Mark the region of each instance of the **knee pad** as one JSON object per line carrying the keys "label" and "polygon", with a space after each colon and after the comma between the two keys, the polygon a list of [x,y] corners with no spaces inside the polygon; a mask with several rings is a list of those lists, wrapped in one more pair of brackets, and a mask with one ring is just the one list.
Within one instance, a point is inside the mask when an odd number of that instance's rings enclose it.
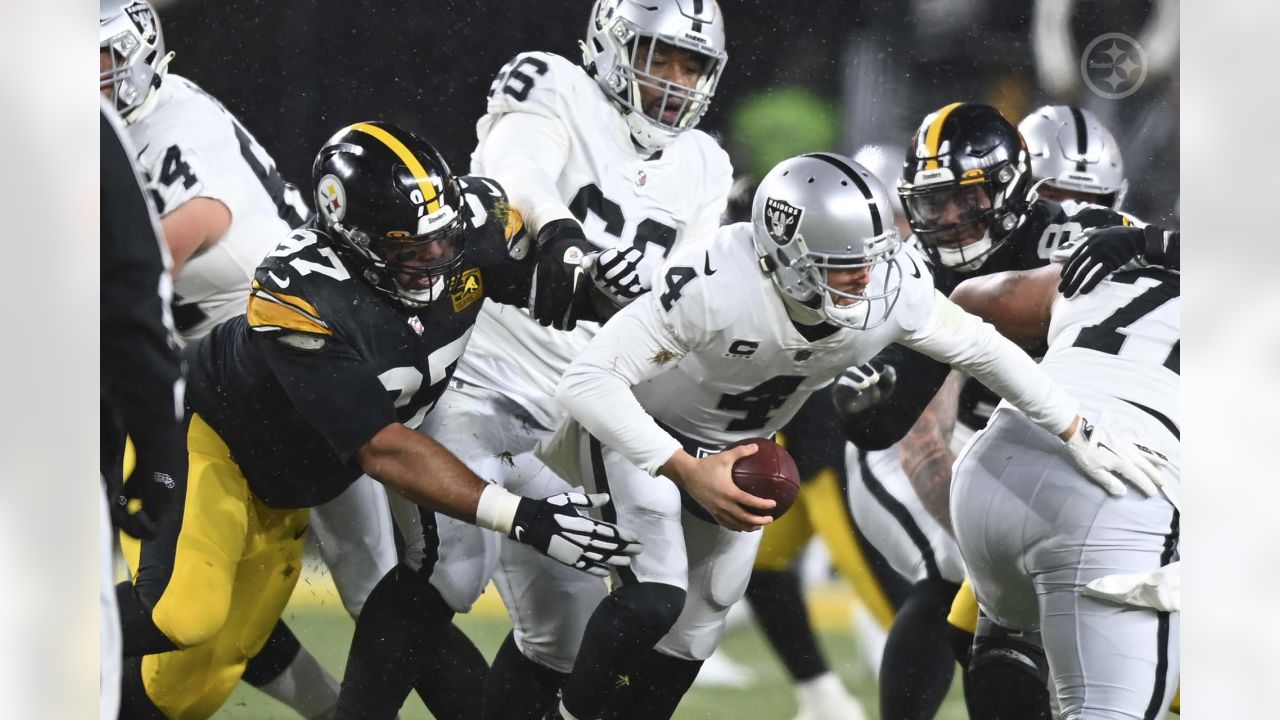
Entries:
{"label": "knee pad", "polygon": [[604,601],[611,605],[619,620],[650,630],[660,630],[664,633],[676,623],[684,607],[686,591],[675,586],[659,583],[637,583],[624,586],[611,593]]}
{"label": "knee pad", "polygon": [[1048,684],[1049,674],[1047,661],[1038,633],[1018,633],[996,625],[985,618],[980,618],[978,632],[973,644],[969,666],[969,713],[974,720],[1050,720],[1051,714]]}

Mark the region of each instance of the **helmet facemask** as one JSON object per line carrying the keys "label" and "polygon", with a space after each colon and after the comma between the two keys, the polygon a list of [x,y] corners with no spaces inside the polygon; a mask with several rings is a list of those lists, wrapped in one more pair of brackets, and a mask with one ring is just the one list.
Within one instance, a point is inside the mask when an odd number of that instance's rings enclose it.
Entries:
{"label": "helmet facemask", "polygon": [[[617,8],[620,3],[604,3],[597,10],[591,22],[587,41],[583,43],[584,63],[604,90],[623,110],[627,124],[636,142],[648,149],[662,149],[680,133],[696,126],[709,107],[725,65],[727,55],[723,50],[722,29],[717,39],[714,31],[705,36],[697,32],[658,32],[642,27]],[[666,80],[654,71],[654,55],[666,55],[670,64],[678,61],[673,49],[683,50],[698,57],[702,65],[696,81],[691,85]],[[700,28],[704,23],[694,22],[691,27]],[[656,109],[656,116],[648,114],[647,109]]]}
{"label": "helmet facemask", "polygon": [[118,3],[103,3],[100,12],[100,90],[110,99],[126,123],[136,121],[158,87],[173,53],[166,54],[159,22],[152,8],[144,2],[136,2],[125,6]]}
{"label": "helmet facemask", "polygon": [[[899,186],[899,196],[912,230],[923,246],[936,256],[940,264],[960,272],[972,272],[981,267],[991,255],[1003,245],[1009,233],[1016,227],[1025,208],[1025,199],[1017,196],[1017,188],[1023,186],[1018,170],[1006,161],[986,171],[971,171],[957,183],[947,169],[920,172],[915,184],[904,183]],[[937,178],[919,177],[936,172]]]}
{"label": "helmet facemask", "polygon": [[[791,258],[787,273],[774,272],[774,282],[777,289],[792,300],[819,313],[822,320],[841,327],[862,330],[874,328],[886,322],[899,296],[903,278],[898,259],[902,246],[895,228],[880,235],[863,241],[864,254],[850,255],[827,255],[810,251],[801,236],[795,239],[796,254],[779,252],[777,256]],[[792,275],[792,282],[784,282],[781,276]],[[833,281],[833,273],[840,278]]]}

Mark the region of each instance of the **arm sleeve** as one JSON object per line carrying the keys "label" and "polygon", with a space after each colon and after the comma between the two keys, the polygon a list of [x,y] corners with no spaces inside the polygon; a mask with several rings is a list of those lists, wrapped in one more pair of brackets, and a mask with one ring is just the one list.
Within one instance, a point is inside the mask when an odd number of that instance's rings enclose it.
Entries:
{"label": "arm sleeve", "polygon": [[167,257],[153,213],[148,205],[123,138],[104,110],[101,119],[101,187],[100,192],[101,270],[101,363],[104,402],[113,403],[136,447],[140,463],[169,463],[186,455],[181,423],[184,388],[182,363],[174,342],[169,307],[172,292]]}
{"label": "arm sleeve", "polygon": [[964,311],[936,290],[931,320],[904,341],[906,345],[926,355],[970,374],[1019,409],[1040,426],[1056,435],[1068,429],[1078,410],[1078,403],[1061,389],[1035,361],[1012,342],[1000,335],[993,326]]}
{"label": "arm sleeve", "polygon": [[574,218],[567,205],[562,201],[556,188],[555,181],[568,159],[570,141],[564,126],[555,118],[529,112],[508,112],[496,118],[474,154],[487,175],[497,180],[507,192],[512,206],[521,212],[524,222],[535,236],[542,226],[553,219]]}
{"label": "arm sleeve", "polygon": [[398,421],[393,402],[385,388],[352,347],[333,336],[280,330],[250,333],[250,342],[256,345],[296,410],[328,443],[344,462],[349,462],[356,452],[384,427]]}
{"label": "arm sleeve", "polygon": [[888,400],[867,410],[842,417],[842,427],[846,438],[864,451],[885,449],[900,441],[912,427],[941,387],[950,371],[950,366],[902,345],[893,344],[874,357],[873,363],[894,366],[898,379],[893,393]]}
{"label": "arm sleeve", "polygon": [[562,377],[557,390],[557,399],[578,422],[604,444],[622,454],[638,467],[653,475],[682,445],[669,434],[661,429],[641,405],[631,390],[634,385],[656,376],[673,366],[699,342],[696,338],[683,337],[674,323],[680,316],[671,317],[661,309],[658,293],[647,293],[612,317]]}

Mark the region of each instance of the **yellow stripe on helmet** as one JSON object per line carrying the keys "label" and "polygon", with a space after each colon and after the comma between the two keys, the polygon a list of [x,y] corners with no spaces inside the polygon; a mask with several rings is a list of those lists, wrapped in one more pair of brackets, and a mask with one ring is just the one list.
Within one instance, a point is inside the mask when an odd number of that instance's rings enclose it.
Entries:
{"label": "yellow stripe on helmet", "polygon": [[935,113],[934,119],[927,129],[925,138],[926,152],[926,157],[930,158],[926,163],[926,170],[938,169],[939,165],[937,159],[941,137],[942,128],[949,114],[963,103],[957,102],[946,106]]}
{"label": "yellow stripe on helmet", "polygon": [[434,213],[440,210],[440,204],[436,191],[429,178],[429,174],[413,153],[397,138],[382,128],[366,123],[358,123],[351,126],[351,129],[363,132],[377,138],[394,152],[405,164],[417,182],[427,203],[427,213]]}

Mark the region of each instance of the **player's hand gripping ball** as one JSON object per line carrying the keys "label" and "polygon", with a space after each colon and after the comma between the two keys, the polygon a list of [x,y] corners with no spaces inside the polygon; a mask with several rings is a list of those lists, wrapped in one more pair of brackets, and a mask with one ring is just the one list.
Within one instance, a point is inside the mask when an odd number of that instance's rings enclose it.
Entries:
{"label": "player's hand gripping ball", "polygon": [[736,442],[731,447],[755,443],[758,449],[755,453],[737,460],[732,469],[733,480],[740,489],[759,497],[775,500],[776,506],[767,513],[777,519],[795,503],[800,487],[800,477],[795,461],[783,447],[769,439],[757,437]]}

